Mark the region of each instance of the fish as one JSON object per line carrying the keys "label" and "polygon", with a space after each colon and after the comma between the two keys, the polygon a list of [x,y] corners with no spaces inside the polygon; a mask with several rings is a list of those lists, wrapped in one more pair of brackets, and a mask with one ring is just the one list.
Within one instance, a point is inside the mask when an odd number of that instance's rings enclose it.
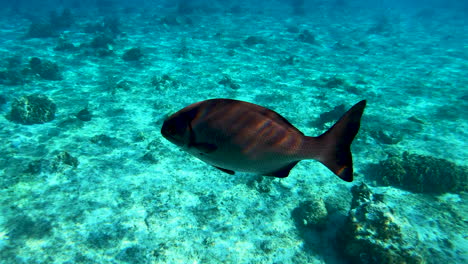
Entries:
{"label": "fish", "polygon": [[351,149],[351,145],[359,130],[362,116],[366,105],[366,100],[362,100],[353,106],[330,128],[324,133],[316,137],[306,136],[285,118],[276,112],[265,107],[245,101],[221,98],[215,98],[194,103],[169,116],[162,124],[161,133],[163,137],[183,150],[210,165],[224,172],[232,175],[236,172],[244,172],[273,177],[284,178],[288,176],[291,170],[299,161],[312,159],[320,162],[344,181],[353,182],[353,165]]}

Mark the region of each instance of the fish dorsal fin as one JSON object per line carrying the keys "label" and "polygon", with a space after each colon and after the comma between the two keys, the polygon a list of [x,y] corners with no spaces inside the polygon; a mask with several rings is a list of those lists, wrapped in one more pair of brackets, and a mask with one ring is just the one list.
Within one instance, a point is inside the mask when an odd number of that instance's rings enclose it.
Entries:
{"label": "fish dorsal fin", "polygon": [[228,174],[233,175],[235,174],[235,172],[231,170],[226,169],[215,166],[212,166]]}
{"label": "fish dorsal fin", "polygon": [[270,173],[265,174],[265,176],[271,176],[279,178],[284,178],[288,176],[290,172],[290,170],[300,161],[295,161],[280,169]]}

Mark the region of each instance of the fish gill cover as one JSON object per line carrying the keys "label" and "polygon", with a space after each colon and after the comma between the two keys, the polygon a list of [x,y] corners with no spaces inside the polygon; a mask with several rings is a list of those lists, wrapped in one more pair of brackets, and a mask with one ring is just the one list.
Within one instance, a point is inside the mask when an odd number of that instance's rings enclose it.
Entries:
{"label": "fish gill cover", "polygon": [[[43,0],[2,1],[0,8],[0,263],[387,263],[468,263],[467,222],[467,113],[468,105],[467,2],[451,0],[410,1],[320,0],[175,0]],[[352,183],[342,181],[317,161],[301,161],[282,179],[248,173],[226,174],[181,151],[160,134],[164,120],[185,106],[212,98],[227,98],[250,102],[275,111],[306,136],[325,133],[354,104],[365,99],[367,104],[359,132],[352,144],[354,179]],[[210,144],[197,144],[204,151],[214,150]]]}

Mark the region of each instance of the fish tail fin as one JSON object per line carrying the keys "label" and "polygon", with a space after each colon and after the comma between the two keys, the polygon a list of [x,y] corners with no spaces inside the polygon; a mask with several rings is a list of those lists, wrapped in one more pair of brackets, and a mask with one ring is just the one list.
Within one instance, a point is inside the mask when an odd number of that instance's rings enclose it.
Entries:
{"label": "fish tail fin", "polygon": [[339,177],[345,181],[350,182],[353,180],[353,170],[351,148],[350,150],[351,144],[358,132],[360,127],[360,121],[366,104],[366,100],[362,100],[356,104],[350,109],[327,131],[318,137],[307,137],[308,144],[306,143],[309,155],[312,154],[313,158],[319,161]]}

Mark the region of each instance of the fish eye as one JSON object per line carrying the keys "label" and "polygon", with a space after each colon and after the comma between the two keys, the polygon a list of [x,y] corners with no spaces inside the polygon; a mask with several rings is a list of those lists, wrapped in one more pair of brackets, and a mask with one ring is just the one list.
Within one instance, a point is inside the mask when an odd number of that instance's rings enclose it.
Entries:
{"label": "fish eye", "polygon": [[171,124],[167,127],[166,128],[166,132],[171,135],[175,135],[177,132],[176,124]]}

